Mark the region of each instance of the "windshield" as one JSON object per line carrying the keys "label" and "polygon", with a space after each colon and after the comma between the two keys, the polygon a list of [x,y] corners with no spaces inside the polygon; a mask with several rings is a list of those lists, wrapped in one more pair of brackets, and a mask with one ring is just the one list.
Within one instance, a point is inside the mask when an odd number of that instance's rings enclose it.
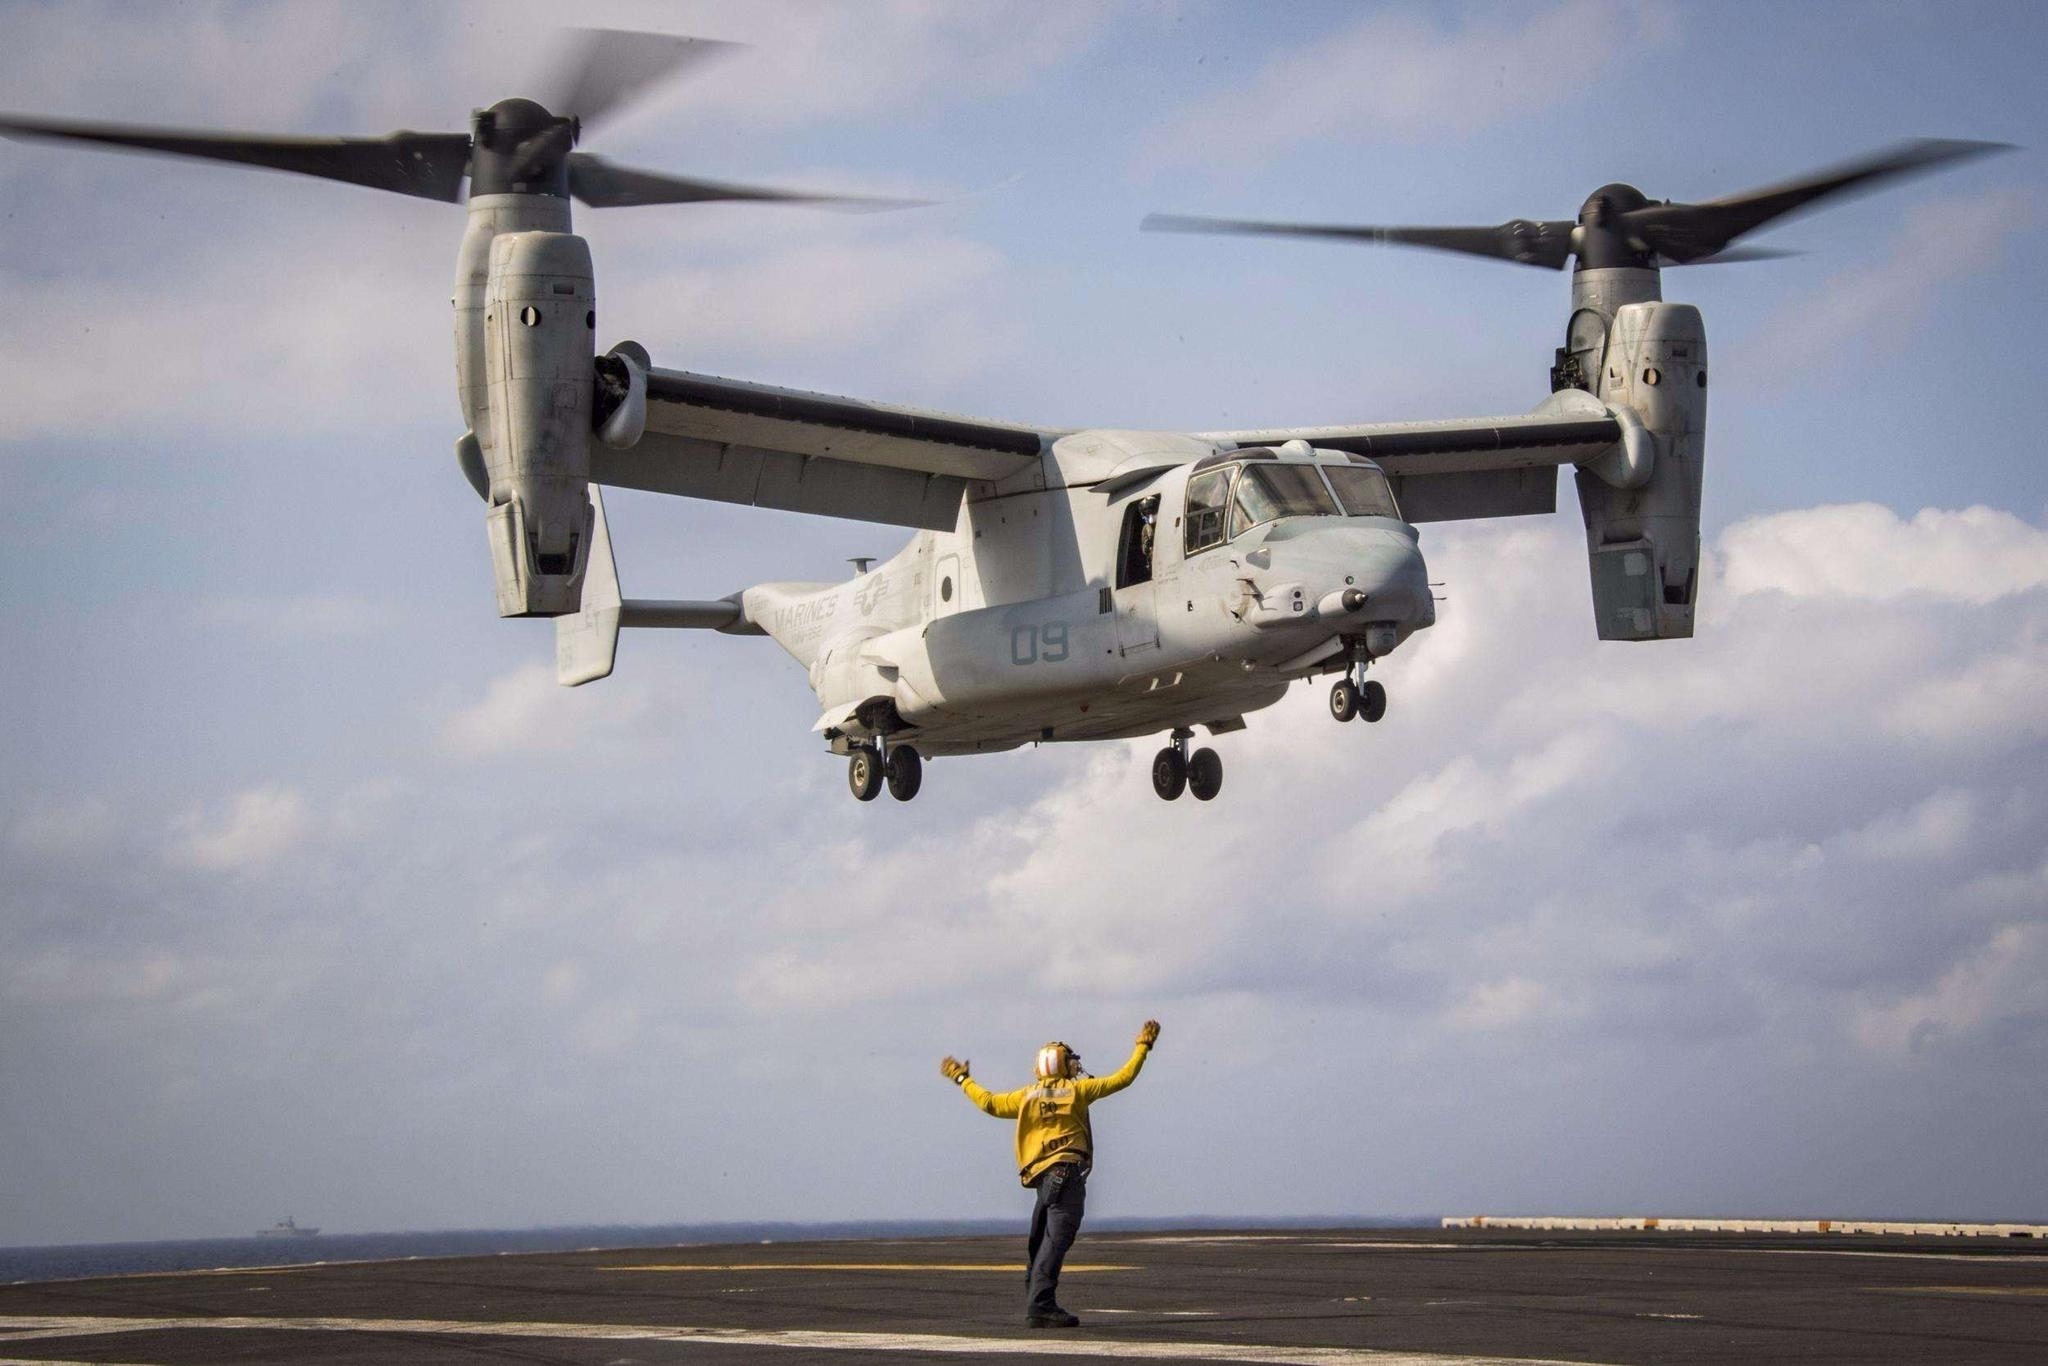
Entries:
{"label": "windshield", "polygon": [[1237,482],[1229,528],[1232,538],[1251,527],[1283,517],[1311,515],[1339,515],[1339,510],[1314,466],[1286,464],[1248,464]]}
{"label": "windshield", "polygon": [[1356,466],[1329,466],[1325,471],[1347,515],[1398,518],[1399,514],[1386,476],[1378,469]]}

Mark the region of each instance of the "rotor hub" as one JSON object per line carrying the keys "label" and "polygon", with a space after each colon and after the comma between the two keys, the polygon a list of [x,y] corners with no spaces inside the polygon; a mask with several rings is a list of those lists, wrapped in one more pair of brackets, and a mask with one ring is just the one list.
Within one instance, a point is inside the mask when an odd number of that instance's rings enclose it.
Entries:
{"label": "rotor hub", "polygon": [[476,113],[472,128],[471,195],[538,194],[567,198],[569,194],[567,158],[581,132],[577,118],[558,116],[536,101],[510,97]]}
{"label": "rotor hub", "polygon": [[1622,215],[1647,206],[1651,201],[1636,187],[1622,183],[1611,183],[1597,189],[1582,204],[1578,219],[1583,226],[1605,228],[1617,226]]}

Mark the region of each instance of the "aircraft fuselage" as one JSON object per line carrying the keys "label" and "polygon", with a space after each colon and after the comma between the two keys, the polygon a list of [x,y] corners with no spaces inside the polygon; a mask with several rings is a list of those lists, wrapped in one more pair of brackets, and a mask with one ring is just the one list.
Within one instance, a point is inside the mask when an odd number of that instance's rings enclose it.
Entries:
{"label": "aircraft fuselage", "polygon": [[763,584],[742,594],[746,616],[804,664],[824,710],[817,727],[841,751],[880,735],[932,755],[996,751],[1029,742],[1116,738],[1200,725],[1216,732],[1238,729],[1243,715],[1276,702],[1293,680],[1384,654],[1435,618],[1417,532],[1372,492],[1386,485],[1369,461],[1304,445],[1239,451],[1197,438],[1155,433],[1086,432],[1059,439],[1032,472],[964,499],[956,530],[920,532],[899,554],[842,584]]}

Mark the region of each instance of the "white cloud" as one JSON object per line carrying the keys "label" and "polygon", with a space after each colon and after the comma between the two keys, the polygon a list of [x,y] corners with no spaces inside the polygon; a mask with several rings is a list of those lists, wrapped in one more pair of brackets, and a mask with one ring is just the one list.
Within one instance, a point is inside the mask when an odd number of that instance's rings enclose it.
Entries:
{"label": "white cloud", "polygon": [[271,785],[240,792],[229,801],[226,811],[211,818],[204,811],[192,810],[175,822],[168,856],[175,862],[208,871],[233,872],[254,870],[274,862],[297,847],[311,830],[311,811],[306,798],[294,789]]}
{"label": "white cloud", "polygon": [[1450,1023],[1459,1028],[1473,1030],[1494,1030],[1521,1026],[1539,1017],[1554,1006],[1554,993],[1543,984],[1519,977],[1509,977],[1498,981],[1475,984],[1449,1012]]}
{"label": "white cloud", "polygon": [[104,278],[100,262],[47,279],[0,272],[0,282],[22,305],[0,322],[0,366],[32,388],[36,401],[10,405],[0,420],[0,441],[52,436],[96,438],[177,422],[217,438],[280,429],[300,434],[363,429],[368,411],[385,431],[405,418],[453,412],[452,390],[425,380],[451,374],[442,269],[460,235],[460,214],[447,208],[445,247],[423,254],[424,242],[403,232],[405,208],[376,221],[359,205],[334,224],[311,219],[288,241],[225,238],[193,244],[167,239],[144,279]]}
{"label": "white cloud", "polygon": [[[1931,987],[1891,1003],[1866,1007],[1855,1019],[1856,1034],[1867,1047],[1886,1052],[1910,1053],[1956,1045],[1960,1037],[1983,1030],[2000,1021],[2037,1021],[2048,1014],[2048,922],[2004,925],[1983,945],[1951,966]],[[2043,880],[2040,891],[2048,896],[2048,879]]]}
{"label": "white cloud", "polygon": [[1156,160],[1210,162],[1220,157],[1248,162],[1298,144],[1374,141],[1430,142],[1472,133],[1562,104],[1599,85],[1611,67],[1665,45],[1676,30],[1676,10],[1659,0],[1567,0],[1541,9],[1510,6],[1478,14],[1455,26],[1390,9],[1375,11],[1348,27],[1274,59],[1252,79],[1232,89],[1208,91],[1154,132],[1146,144]]}
{"label": "white cloud", "polygon": [[[900,228],[880,239],[847,227],[841,219],[778,227],[784,236],[794,227],[809,239],[779,244],[761,240],[745,256],[708,266],[636,276],[636,296],[661,302],[669,317],[686,319],[693,347],[720,345],[785,366],[819,356],[846,356],[882,348],[894,354],[893,364],[944,380],[984,368],[1013,344],[986,322],[991,295],[1002,288],[1008,265],[995,249],[959,238]],[[818,240],[836,223],[841,228],[828,239]]]}
{"label": "white cloud", "polygon": [[1883,261],[1836,274],[1811,294],[1788,301],[1772,313],[1736,353],[1740,382],[1789,381],[1818,369],[1838,369],[1844,357],[1903,348],[1952,282],[1997,265],[2012,238],[2033,228],[2040,219],[2038,201],[2028,189],[2002,188],[1973,195],[1942,198],[1910,207]]}
{"label": "white cloud", "polygon": [[614,736],[631,727],[644,710],[646,692],[620,680],[573,690],[558,685],[552,665],[531,661],[489,682],[482,698],[453,712],[440,725],[439,742],[443,751],[461,759],[477,759],[510,754],[560,752],[582,746],[600,735]]}
{"label": "white cloud", "polygon": [[1888,508],[1867,502],[1759,516],[1731,528],[1723,537],[1722,550],[1729,560],[1721,581],[1729,595],[1777,592],[1804,599],[1851,598],[1884,603],[1912,593],[1978,605],[2048,585],[2048,533],[2010,513],[1980,506],[1956,511],[1926,508],[1905,523]]}
{"label": "white cloud", "polygon": [[[737,40],[749,46],[652,95],[634,116],[634,125],[677,113],[772,125],[925,106],[958,98],[969,91],[977,98],[1025,86],[1048,66],[1076,55],[1091,44],[1109,16],[1099,7],[962,5],[946,0],[877,0],[855,5],[748,3],[642,6],[605,15],[606,24]],[[538,32],[560,21],[560,11],[551,5],[529,8]]]}
{"label": "white cloud", "polygon": [[1878,861],[1952,858],[1961,851],[1975,823],[1979,798],[1968,792],[1945,788],[1906,808],[1888,810],[1869,823],[1840,837],[1842,846],[1860,856]]}
{"label": "white cloud", "polygon": [[[833,1010],[986,984],[1069,997],[1140,1000],[1237,990],[1334,1001],[1373,997],[1454,1029],[1494,1033],[1517,1022],[1591,1031],[1671,1019],[1708,1031],[1778,1011],[1790,991],[1810,1024],[1829,1030],[1859,1006],[1801,979],[1838,940],[1858,947],[1825,969],[1846,989],[1910,979],[1950,951],[1957,925],[2010,917],[2011,909],[1945,910],[1960,871],[2011,856],[2011,802],[2048,800],[2035,781],[1986,777],[2039,752],[2048,686],[2048,657],[2013,642],[2048,635],[2048,597],[2025,571],[2043,530],[1967,512],[1866,520],[1856,509],[1820,508],[1735,525],[1714,548],[1702,597],[1721,606],[1696,640],[1636,646],[1597,642],[1583,602],[1584,544],[1564,523],[1431,530],[1427,549],[1452,598],[1439,625],[1382,667],[1394,701],[1386,723],[1337,729],[1305,695],[1255,717],[1250,734],[1221,741],[1231,774],[1214,807],[1150,800],[1143,774],[1153,741],[1097,750],[1029,810],[991,817],[940,840],[917,836],[858,855],[863,876],[849,886],[816,873],[856,857],[822,851],[777,891],[777,936],[745,975],[742,996],[756,1010]],[[2006,591],[1986,602],[1979,576],[1942,570],[1948,550],[1989,534]],[[1996,707],[1947,705],[1935,730],[1912,701],[1916,689],[1981,695],[1986,671],[1997,675]],[[1923,553],[1922,592],[1897,598],[1875,588]],[[1831,571],[1805,573],[1793,548],[1828,546]],[[954,764],[937,763],[927,791],[942,796]]]}

